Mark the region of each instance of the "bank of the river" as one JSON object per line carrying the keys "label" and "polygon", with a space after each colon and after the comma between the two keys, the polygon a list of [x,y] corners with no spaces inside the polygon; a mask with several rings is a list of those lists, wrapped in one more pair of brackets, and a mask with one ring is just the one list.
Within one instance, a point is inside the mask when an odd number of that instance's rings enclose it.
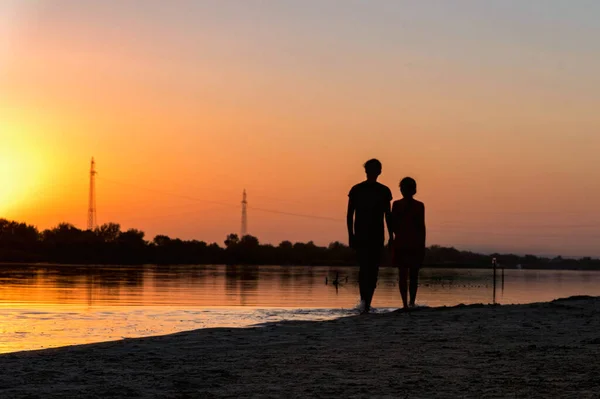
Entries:
{"label": "bank of the river", "polygon": [[160,398],[207,397],[404,397],[412,398],[453,397],[594,397],[600,390],[600,371],[597,360],[600,356],[600,297],[575,297],[546,303],[505,306],[463,306],[420,310],[410,313],[393,313],[351,317],[322,322],[297,322],[242,329],[205,329],[165,336],[0,355],[0,398],[45,397],[153,397]]}

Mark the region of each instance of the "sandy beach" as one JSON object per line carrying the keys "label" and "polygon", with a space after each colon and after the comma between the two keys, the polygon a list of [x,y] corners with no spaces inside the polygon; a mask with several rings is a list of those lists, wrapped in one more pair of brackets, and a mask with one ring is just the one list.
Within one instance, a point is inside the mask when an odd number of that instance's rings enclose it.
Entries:
{"label": "sandy beach", "polygon": [[137,397],[162,398],[257,397],[386,397],[392,398],[503,397],[517,398],[544,397],[600,398],[600,297],[573,297],[546,303],[504,306],[478,305],[423,309],[408,313],[397,312],[350,317],[324,322],[289,322],[243,329],[205,329],[171,335],[0,355],[0,398],[80,398]]}

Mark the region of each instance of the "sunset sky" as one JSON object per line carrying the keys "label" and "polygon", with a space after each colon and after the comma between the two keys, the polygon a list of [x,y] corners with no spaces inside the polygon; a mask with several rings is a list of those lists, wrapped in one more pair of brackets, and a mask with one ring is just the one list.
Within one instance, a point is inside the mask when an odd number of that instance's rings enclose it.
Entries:
{"label": "sunset sky", "polygon": [[[227,233],[240,231],[240,197],[245,187],[250,204],[249,231],[263,242],[313,240],[320,245],[347,238],[344,218],[348,189],[364,178],[362,165],[368,158],[379,157],[384,167],[381,179],[399,198],[398,181],[407,174],[418,180],[420,200],[425,201],[429,244],[453,245],[462,249],[576,256],[600,256],[600,1],[516,0],[479,1],[235,0],[194,1],[72,0],[36,1],[0,0],[0,217],[25,221],[44,229],[66,221],[85,228],[91,156],[97,160],[98,223],[113,221],[146,231],[148,240],[159,234],[222,243]],[[325,220],[264,212],[259,209],[333,218]]]}

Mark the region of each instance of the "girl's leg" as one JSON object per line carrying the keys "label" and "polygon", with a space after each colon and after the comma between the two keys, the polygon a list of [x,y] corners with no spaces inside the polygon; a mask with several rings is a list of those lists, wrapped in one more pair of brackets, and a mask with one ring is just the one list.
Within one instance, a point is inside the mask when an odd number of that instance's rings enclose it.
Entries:
{"label": "girl's leg", "polygon": [[411,267],[410,268],[410,306],[413,307],[415,306],[415,302],[417,293],[418,285],[418,279],[419,267],[417,266],[413,266]]}
{"label": "girl's leg", "polygon": [[405,267],[399,267],[399,288],[401,297],[402,299],[404,309],[408,308],[407,297],[407,291],[408,269]]}

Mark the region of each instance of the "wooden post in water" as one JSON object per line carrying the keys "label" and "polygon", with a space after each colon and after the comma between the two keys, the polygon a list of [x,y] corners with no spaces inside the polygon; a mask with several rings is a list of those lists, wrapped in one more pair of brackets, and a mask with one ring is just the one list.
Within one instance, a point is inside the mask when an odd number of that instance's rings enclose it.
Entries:
{"label": "wooden post in water", "polygon": [[504,264],[501,264],[501,291],[503,295],[504,287]]}
{"label": "wooden post in water", "polygon": [[497,262],[496,258],[493,258],[492,260],[493,272],[493,304],[496,304],[496,276]]}

